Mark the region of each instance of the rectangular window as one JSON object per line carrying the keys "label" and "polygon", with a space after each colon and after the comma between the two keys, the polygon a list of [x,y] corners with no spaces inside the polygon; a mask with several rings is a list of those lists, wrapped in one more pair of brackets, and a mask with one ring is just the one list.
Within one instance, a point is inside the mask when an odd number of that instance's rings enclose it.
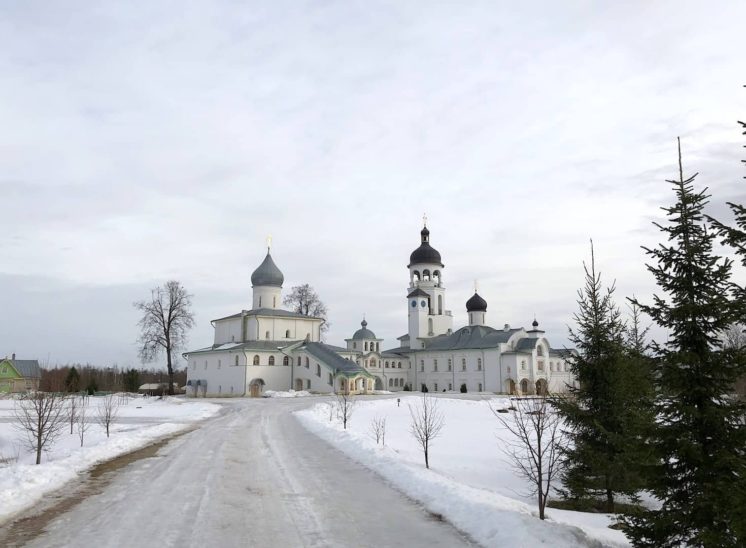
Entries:
{"label": "rectangular window", "polygon": [[438,390],[438,384],[436,383],[434,383],[434,391],[437,392]]}
{"label": "rectangular window", "polygon": [[482,370],[482,359],[480,358],[478,358],[477,363],[477,370],[480,371]]}
{"label": "rectangular window", "polygon": [[438,370],[438,363],[437,359],[435,359],[433,360],[434,366],[433,371],[437,372]]}
{"label": "rectangular window", "polygon": [[328,383],[331,387],[333,384],[333,377],[331,373],[329,373],[328,378]]}
{"label": "rectangular window", "polygon": [[316,373],[319,378],[321,375],[321,369],[319,364],[316,364]]}

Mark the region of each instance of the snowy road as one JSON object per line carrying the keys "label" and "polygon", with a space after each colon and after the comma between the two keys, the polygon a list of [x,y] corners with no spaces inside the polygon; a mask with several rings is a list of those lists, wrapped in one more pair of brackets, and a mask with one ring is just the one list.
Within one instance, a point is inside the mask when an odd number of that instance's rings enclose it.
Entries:
{"label": "snowy road", "polygon": [[384,483],[377,475],[357,464],[303,428],[290,412],[318,401],[312,399],[234,400],[225,402],[225,413],[163,447],[155,457],[140,460],[120,470],[103,492],[85,499],[46,524],[40,534],[22,545],[45,547],[68,546],[126,547],[168,546],[221,547],[244,546],[269,547],[370,547],[405,546],[452,547],[473,545],[469,540]]}

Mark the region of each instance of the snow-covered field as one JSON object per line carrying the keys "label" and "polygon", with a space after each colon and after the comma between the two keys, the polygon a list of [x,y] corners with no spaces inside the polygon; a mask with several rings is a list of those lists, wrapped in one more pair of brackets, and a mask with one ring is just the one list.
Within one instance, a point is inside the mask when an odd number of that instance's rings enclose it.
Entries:
{"label": "snow-covered field", "polygon": [[24,446],[25,434],[15,428],[14,406],[18,404],[12,399],[0,399],[0,458],[7,462],[0,465],[0,523],[16,513],[32,506],[47,494],[59,488],[82,472],[101,462],[138,449],[187,428],[196,421],[212,416],[219,411],[220,406],[213,403],[189,401],[173,398],[160,399],[135,396],[120,400],[116,419],[110,429],[110,438],[106,437],[105,430],[97,421],[97,411],[104,397],[88,397],[86,416],[90,425],[84,436],[84,446],[80,447],[80,439],[75,428],[71,435],[69,423],[65,425],[61,434],[50,450],[42,454],[41,465],[35,465],[35,455]]}
{"label": "snow-covered field", "polygon": [[[330,422],[329,404],[322,403],[296,413],[306,427],[362,464],[374,470],[409,496],[419,501],[430,511],[439,514],[485,546],[573,546],[584,545],[629,546],[622,532],[607,527],[614,522],[613,516],[566,511],[547,508],[547,521],[540,521],[535,500],[528,496],[529,488],[525,480],[516,474],[509,460],[500,448],[510,434],[495,417],[489,407],[507,407],[509,399],[505,398],[477,401],[438,396],[438,405],[445,418],[445,425],[440,436],[434,440],[430,453],[430,470],[425,469],[422,451],[409,432],[411,420],[408,405],[416,405],[421,396],[401,396],[401,405],[397,407],[397,399],[358,400],[346,432],[337,419]],[[371,424],[374,418],[386,418],[385,447],[377,445],[371,433]]]}

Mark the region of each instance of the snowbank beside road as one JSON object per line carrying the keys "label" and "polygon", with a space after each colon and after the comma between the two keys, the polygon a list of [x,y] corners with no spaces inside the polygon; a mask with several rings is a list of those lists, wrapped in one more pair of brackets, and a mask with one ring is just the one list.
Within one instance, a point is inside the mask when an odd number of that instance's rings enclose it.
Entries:
{"label": "snowbank beside road", "polygon": [[263,393],[263,397],[274,398],[289,398],[304,397],[311,396],[311,393],[307,391],[297,391],[293,390],[285,391],[276,391],[268,390]]}
{"label": "snowbank beside road", "polygon": [[[430,456],[431,470],[425,469],[421,450],[409,432],[410,418],[408,404],[416,405],[419,396],[402,396],[399,408],[396,399],[358,401],[347,430],[343,430],[338,421],[329,422],[329,409],[326,403],[296,413],[304,426],[360,463],[374,470],[410,497],[422,503],[430,511],[441,516],[485,546],[630,546],[623,534],[607,527],[613,522],[613,516],[547,509],[548,520],[539,521],[535,501],[527,495],[528,487],[523,479],[515,475],[512,465],[500,449],[508,434],[493,415],[489,406],[502,407],[507,405],[508,399],[496,399],[491,402],[438,397],[439,406],[445,417],[445,426],[440,437],[434,440]],[[369,431],[374,418],[386,418],[386,447],[378,446]]]}
{"label": "snowbank beside road", "polygon": [[80,448],[80,440],[76,431],[70,434],[70,427],[67,423],[56,443],[42,455],[41,465],[35,465],[35,454],[24,447],[25,435],[14,427],[15,420],[13,410],[15,403],[12,399],[0,399],[0,456],[10,462],[0,468],[0,524],[16,513],[31,507],[49,493],[61,487],[95,465],[141,448],[187,428],[193,423],[216,414],[221,409],[219,405],[206,402],[186,402],[173,397],[164,399],[135,397],[124,400],[118,409],[117,418],[111,428],[111,436],[107,438],[104,429],[97,422],[97,407],[103,402],[103,397],[91,397],[85,414],[91,425],[84,435],[84,446]]}

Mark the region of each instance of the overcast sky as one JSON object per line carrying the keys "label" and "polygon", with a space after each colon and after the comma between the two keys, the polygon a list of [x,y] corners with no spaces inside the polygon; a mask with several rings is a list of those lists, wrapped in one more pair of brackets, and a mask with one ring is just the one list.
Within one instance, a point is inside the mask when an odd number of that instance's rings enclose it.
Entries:
{"label": "overcast sky", "polygon": [[711,188],[714,212],[726,219],[725,200],[744,201],[743,141],[735,120],[746,118],[745,2],[440,2],[358,1],[178,2],[4,2],[0,6],[0,352],[62,364],[72,362],[136,366],[137,315],[131,304],[168,279],[179,279],[192,294],[197,325],[190,335],[191,348],[212,344],[210,320],[251,307],[250,273],[264,259],[266,235],[273,235],[272,255],[285,276],[285,288],[309,282],[328,305],[331,325],[328,341],[337,345],[356,330],[363,315],[388,348],[407,330],[408,255],[418,246],[423,212],[427,213],[432,245],[443,254],[446,307],[453,310],[456,328],[466,323],[465,303],[478,279],[480,293],[488,302],[487,324],[528,326],[535,314],[554,346],[564,346],[592,236],[598,265],[608,283],[616,279],[618,302],[635,293],[644,300],[655,290],[640,245],[654,245],[661,237],[651,223],[674,197],[664,179],[676,176],[676,136],[681,136],[686,172],[700,171],[697,184]]}

